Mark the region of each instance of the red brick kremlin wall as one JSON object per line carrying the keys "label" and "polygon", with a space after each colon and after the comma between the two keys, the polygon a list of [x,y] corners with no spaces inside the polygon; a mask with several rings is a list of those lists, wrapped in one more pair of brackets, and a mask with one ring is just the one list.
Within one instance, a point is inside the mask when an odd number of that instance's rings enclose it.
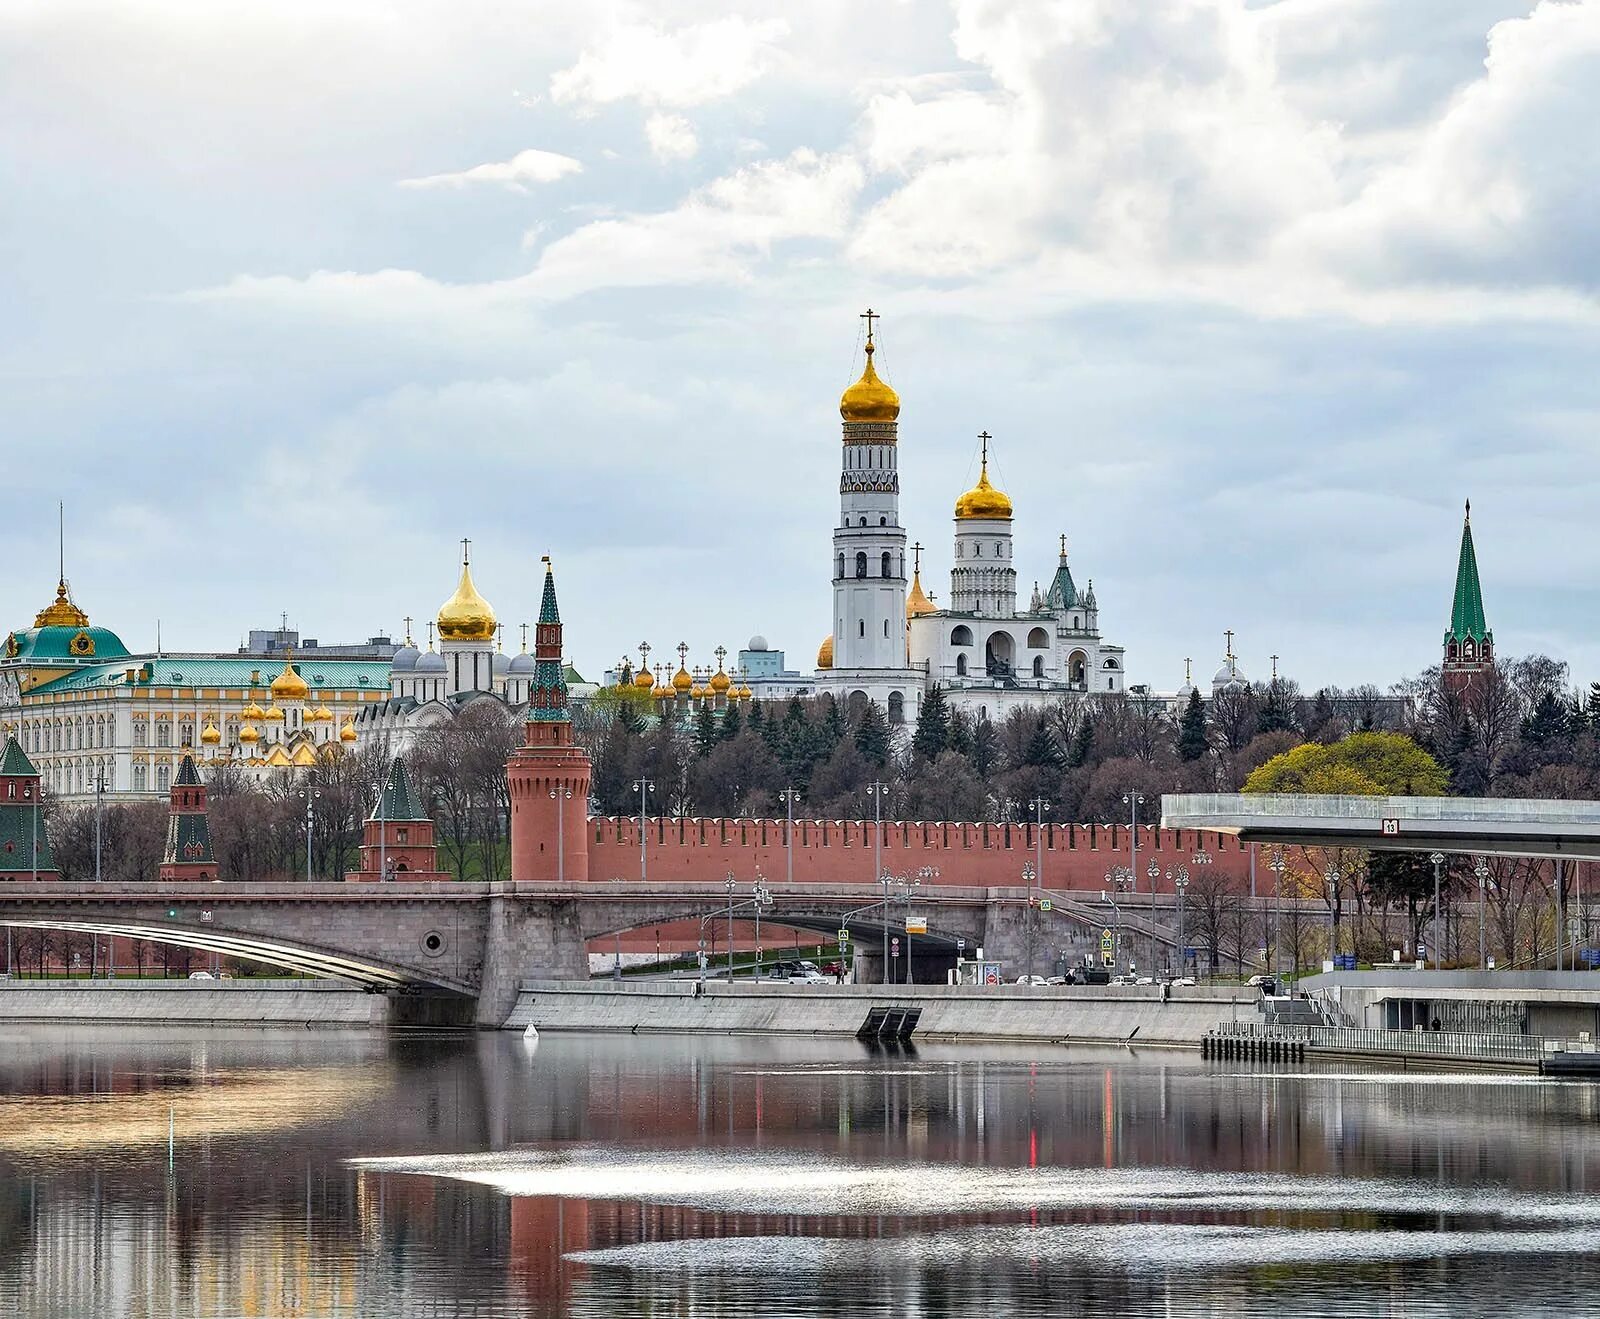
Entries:
{"label": "red brick kremlin wall", "polygon": [[[931,865],[940,873],[928,883],[975,887],[1022,887],[1021,866],[1035,860],[1038,825],[885,822],[882,827],[882,869],[898,877]],[[645,822],[649,880],[717,880],[731,870],[740,881],[750,880],[758,868],[769,883],[785,881],[787,863],[784,819],[649,819]],[[1125,825],[1044,825],[1041,887],[1100,893],[1108,870],[1128,862],[1129,828]],[[874,883],[874,822],[796,820],[793,851],[794,882]],[[1138,893],[1149,893],[1147,867],[1152,857],[1165,869],[1180,863],[1189,865],[1191,879],[1199,877],[1191,857],[1202,849],[1213,858],[1206,871],[1230,879],[1237,892],[1249,892],[1249,849],[1236,838],[1215,832],[1138,828]],[[588,878],[593,882],[640,877],[639,819],[596,816],[589,821]],[[1171,885],[1163,877],[1157,891],[1171,895]]]}

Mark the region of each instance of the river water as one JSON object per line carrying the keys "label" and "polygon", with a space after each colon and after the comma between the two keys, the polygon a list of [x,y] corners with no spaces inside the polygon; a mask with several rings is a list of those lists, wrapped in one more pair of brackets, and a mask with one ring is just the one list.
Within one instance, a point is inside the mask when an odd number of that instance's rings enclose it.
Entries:
{"label": "river water", "polygon": [[958,1045],[876,1053],[853,1041],[547,1036],[531,1047],[515,1036],[396,1038],[350,1033],[174,1033],[86,1028],[0,1031],[0,1314],[81,1319],[85,1316],[561,1316],[960,1316],[1526,1316],[1600,1312],[1600,1186],[1600,1088],[1528,1078],[1393,1074],[1300,1067],[1255,1071],[1172,1053]]}

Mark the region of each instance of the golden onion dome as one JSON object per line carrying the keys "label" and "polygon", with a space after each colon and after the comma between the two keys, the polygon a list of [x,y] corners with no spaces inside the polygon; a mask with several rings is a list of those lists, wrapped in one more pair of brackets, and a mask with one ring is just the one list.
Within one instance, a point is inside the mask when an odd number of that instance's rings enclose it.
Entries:
{"label": "golden onion dome", "polygon": [[834,637],[830,634],[820,645],[816,660],[818,670],[828,670],[833,667],[834,657]]}
{"label": "golden onion dome", "polygon": [[727,674],[720,669],[710,678],[710,688],[719,695],[727,692],[731,684],[731,680]]}
{"label": "golden onion dome", "polygon": [[341,742],[348,743],[352,743],[357,740],[358,734],[351,721],[347,718],[345,722],[339,731],[339,737]]}
{"label": "golden onion dome", "polygon": [[680,668],[672,679],[672,686],[677,692],[682,693],[690,691],[694,684],[694,680],[691,674],[680,664]]}
{"label": "golden onion dome", "polygon": [[309,693],[308,684],[294,669],[291,663],[286,659],[284,670],[272,682],[270,688],[274,702],[295,703],[304,701]]}
{"label": "golden onion dome", "polygon": [[203,745],[214,746],[219,745],[223,737],[213,722],[208,720],[200,735],[200,740]]}
{"label": "golden onion dome", "polygon": [[937,612],[936,607],[926,595],[920,582],[920,569],[914,571],[913,585],[907,599],[906,614],[908,619],[918,617]]}
{"label": "golden onion dome", "polygon": [[742,682],[738,690],[738,696],[741,701],[748,701],[753,699],[753,692],[746,682]]}
{"label": "golden onion dome", "polygon": [[261,721],[265,715],[265,711],[252,699],[242,712],[242,718],[248,721]]}
{"label": "golden onion dome", "polygon": [[1008,496],[991,484],[987,472],[987,463],[985,458],[977,485],[963,494],[956,502],[954,515],[957,520],[1010,520],[1013,516],[1013,505]]}
{"label": "golden onion dome", "polygon": [[248,745],[254,744],[260,740],[260,735],[253,725],[246,722],[241,728],[238,737],[240,743]]}
{"label": "golden onion dome", "polygon": [[319,705],[317,709],[311,712],[308,717],[311,721],[323,723],[333,722],[335,717],[332,711],[325,705]]}
{"label": "golden onion dome", "polygon": [[493,608],[477,591],[472,580],[468,563],[464,561],[458,586],[452,597],[442,605],[437,616],[439,635],[443,640],[481,642],[493,639],[498,624]]}
{"label": "golden onion dome", "polygon": [[865,349],[866,363],[862,376],[842,394],[840,405],[841,417],[848,422],[865,422],[888,423],[897,419],[900,408],[899,395],[877,375],[873,360],[875,347],[869,335]]}
{"label": "golden onion dome", "polygon": [[693,700],[697,700],[703,698],[707,693],[707,689],[697,681],[693,683],[688,696]]}
{"label": "golden onion dome", "polygon": [[648,669],[642,666],[632,681],[634,685],[640,691],[649,692],[654,686],[654,677]]}
{"label": "golden onion dome", "polygon": [[262,717],[267,722],[276,723],[280,723],[284,722],[285,718],[284,712],[275,705],[268,708],[264,713]]}

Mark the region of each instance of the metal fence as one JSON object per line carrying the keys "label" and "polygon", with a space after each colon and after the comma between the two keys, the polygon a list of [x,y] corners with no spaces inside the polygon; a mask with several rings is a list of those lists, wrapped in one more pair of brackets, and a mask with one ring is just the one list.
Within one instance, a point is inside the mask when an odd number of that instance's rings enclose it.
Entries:
{"label": "metal fence", "polygon": [[1467,1032],[1406,1031],[1349,1027],[1237,1022],[1219,1024],[1213,1033],[1218,1037],[1306,1044],[1311,1050],[1354,1054],[1513,1063],[1536,1065],[1547,1048],[1541,1037]]}

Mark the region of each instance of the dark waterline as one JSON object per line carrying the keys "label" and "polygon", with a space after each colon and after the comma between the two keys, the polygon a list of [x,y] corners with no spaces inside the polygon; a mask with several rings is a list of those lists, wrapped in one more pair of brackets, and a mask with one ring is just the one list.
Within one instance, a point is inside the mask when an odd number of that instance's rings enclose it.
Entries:
{"label": "dark waterline", "polygon": [[547,1036],[534,1049],[513,1036],[410,1038],[299,1032],[186,1035],[86,1028],[0,1032],[0,1316],[407,1316],[877,1316],[1532,1315],[1588,1313],[1600,1287],[1600,1088],[1526,1078],[1407,1075],[1297,1068],[1263,1073],[1171,1054],[952,1045],[878,1054],[851,1041]]}

